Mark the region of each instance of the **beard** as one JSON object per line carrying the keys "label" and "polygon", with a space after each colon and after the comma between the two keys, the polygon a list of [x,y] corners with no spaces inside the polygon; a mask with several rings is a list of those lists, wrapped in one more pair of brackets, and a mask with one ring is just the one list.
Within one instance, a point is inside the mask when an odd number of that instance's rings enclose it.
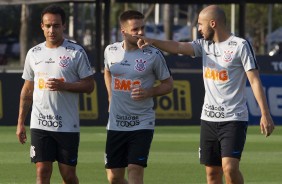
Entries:
{"label": "beard", "polygon": [[215,32],[209,25],[207,32],[206,37],[205,35],[205,40],[212,41],[213,41],[214,36]]}

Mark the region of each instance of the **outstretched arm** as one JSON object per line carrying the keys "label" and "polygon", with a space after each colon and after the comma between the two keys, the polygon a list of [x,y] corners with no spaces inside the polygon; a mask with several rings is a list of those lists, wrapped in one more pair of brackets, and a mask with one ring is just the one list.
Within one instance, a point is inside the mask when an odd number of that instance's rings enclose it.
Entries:
{"label": "outstretched arm", "polygon": [[265,95],[263,91],[262,85],[260,80],[258,71],[256,70],[251,70],[246,72],[247,76],[252,88],[253,93],[260,108],[261,112],[261,118],[260,123],[261,133],[265,135],[266,137],[270,135],[273,132],[274,128],[274,124],[268,108],[267,101]]}
{"label": "outstretched arm", "polygon": [[152,45],[162,50],[163,51],[174,54],[180,54],[194,56],[194,50],[191,44],[187,42],[179,42],[171,40],[160,40],[149,38],[143,36],[137,35],[133,35],[139,39],[137,43],[139,48],[141,48],[141,49],[149,45]]}

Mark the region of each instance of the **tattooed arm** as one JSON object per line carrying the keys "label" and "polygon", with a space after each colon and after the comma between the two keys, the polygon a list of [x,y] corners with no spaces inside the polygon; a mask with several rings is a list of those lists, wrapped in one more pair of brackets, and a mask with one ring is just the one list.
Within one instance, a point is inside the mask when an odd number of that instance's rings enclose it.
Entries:
{"label": "tattooed arm", "polygon": [[24,124],[26,117],[29,111],[32,104],[33,98],[34,82],[32,81],[28,81],[26,80],[22,88],[20,96],[19,114],[18,119],[17,129],[16,134],[20,143],[23,144],[25,143],[27,138],[26,136],[26,132]]}

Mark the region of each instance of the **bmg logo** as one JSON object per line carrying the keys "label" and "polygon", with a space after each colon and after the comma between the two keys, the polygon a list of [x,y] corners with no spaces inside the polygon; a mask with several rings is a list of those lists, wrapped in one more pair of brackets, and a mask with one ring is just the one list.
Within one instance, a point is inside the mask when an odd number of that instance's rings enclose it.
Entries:
{"label": "bmg logo", "polygon": [[186,80],[174,80],[174,88],[172,92],[168,94],[163,96],[159,96],[154,98],[154,107],[156,114],[156,118],[159,119],[191,119],[192,117],[192,110],[191,91],[190,82]]}

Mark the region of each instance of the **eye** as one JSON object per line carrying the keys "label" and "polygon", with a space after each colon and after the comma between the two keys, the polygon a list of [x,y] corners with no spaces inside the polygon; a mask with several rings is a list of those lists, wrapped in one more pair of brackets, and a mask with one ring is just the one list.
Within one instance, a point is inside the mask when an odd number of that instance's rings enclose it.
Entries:
{"label": "eye", "polygon": [[58,24],[53,25],[54,28],[59,28],[61,26]]}

